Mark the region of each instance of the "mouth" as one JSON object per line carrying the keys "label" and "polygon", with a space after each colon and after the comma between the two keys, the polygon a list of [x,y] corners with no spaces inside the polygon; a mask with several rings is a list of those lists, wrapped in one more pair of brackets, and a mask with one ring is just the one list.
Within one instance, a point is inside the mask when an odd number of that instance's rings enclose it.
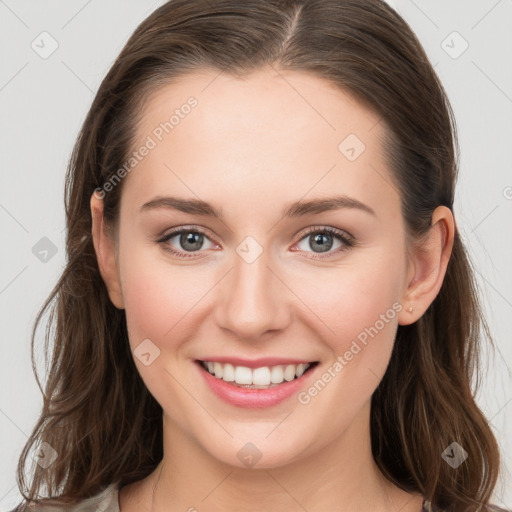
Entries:
{"label": "mouth", "polygon": [[234,364],[229,362],[195,360],[201,369],[220,381],[236,388],[241,388],[255,390],[264,390],[284,386],[288,383],[301,379],[315,368],[320,363],[316,361],[304,363],[296,363],[292,362],[266,366],[252,367]]}

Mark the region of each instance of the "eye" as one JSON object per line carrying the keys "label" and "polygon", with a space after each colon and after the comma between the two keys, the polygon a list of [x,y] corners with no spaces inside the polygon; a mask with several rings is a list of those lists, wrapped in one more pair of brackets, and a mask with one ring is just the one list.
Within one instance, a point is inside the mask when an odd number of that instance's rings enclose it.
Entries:
{"label": "eye", "polygon": [[[331,227],[310,227],[302,237],[297,245],[300,251],[307,252],[311,249],[317,255],[308,257],[312,259],[318,259],[327,258],[333,255],[349,249],[355,245],[354,238],[342,231]],[[157,241],[158,243],[162,244],[165,250],[180,258],[195,257],[201,250],[220,246],[210,240],[205,231],[196,227],[190,227],[184,226],[172,230]],[[338,247],[335,251],[331,250],[337,242]],[[210,246],[204,247],[205,241],[209,242]],[[299,247],[303,243],[306,247]],[[291,249],[295,251],[298,249]]]}
{"label": "eye", "polygon": [[[217,246],[210,241],[205,232],[197,228],[181,227],[181,228],[172,230],[157,241],[163,245],[164,249],[176,256],[185,258],[189,257],[193,257],[196,255],[190,253],[198,252],[206,247],[203,247],[205,241],[209,241],[212,247]],[[178,249],[173,248],[171,241],[177,239],[174,243],[178,245]]]}
{"label": "eye", "polygon": [[[298,244],[299,250],[307,252],[310,248],[317,256],[308,256],[313,259],[320,259],[325,258],[349,249],[355,245],[355,241],[352,237],[337,229],[329,227],[324,227],[320,228],[316,227],[312,227],[307,230],[305,236],[303,236]],[[337,241],[339,249],[332,251],[331,250]],[[300,243],[304,244],[302,248],[300,247]],[[322,253],[326,253],[325,257]]]}

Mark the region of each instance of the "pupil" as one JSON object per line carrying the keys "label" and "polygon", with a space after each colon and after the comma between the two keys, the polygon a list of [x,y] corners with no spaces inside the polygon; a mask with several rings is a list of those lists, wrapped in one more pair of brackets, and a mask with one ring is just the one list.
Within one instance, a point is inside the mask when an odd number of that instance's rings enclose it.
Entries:
{"label": "pupil", "polygon": [[[331,249],[333,244],[331,235],[321,234],[322,233],[318,233],[313,236],[314,243],[318,243],[319,245],[320,252],[325,252]],[[313,250],[314,248],[313,246],[310,242],[310,246]]]}
{"label": "pupil", "polygon": [[187,250],[187,245],[188,243],[192,244],[192,247],[188,247],[188,250],[194,251],[200,249],[202,244],[203,239],[203,235],[200,233],[195,233],[189,232],[181,235],[180,239],[180,243],[183,248]]}

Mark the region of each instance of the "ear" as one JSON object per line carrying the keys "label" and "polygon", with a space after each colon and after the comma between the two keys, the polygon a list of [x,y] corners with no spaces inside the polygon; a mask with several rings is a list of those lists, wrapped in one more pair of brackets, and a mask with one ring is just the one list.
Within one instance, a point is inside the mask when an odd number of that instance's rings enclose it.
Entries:
{"label": "ear", "polygon": [[92,235],[94,246],[101,275],[104,281],[112,303],[119,309],[124,309],[124,302],[118,270],[118,266],[116,258],[116,248],[115,243],[107,233],[103,215],[103,200],[99,194],[94,191],[90,200],[90,206],[92,218]]}
{"label": "ear", "polygon": [[401,303],[404,306],[398,317],[398,325],[408,325],[413,323],[422,316],[436,297],[441,288],[453,247],[455,228],[455,223],[453,215],[450,209],[444,206],[438,206],[432,216],[431,226],[424,238],[414,243],[414,247],[410,251],[410,256],[407,279],[407,286],[404,292]]}

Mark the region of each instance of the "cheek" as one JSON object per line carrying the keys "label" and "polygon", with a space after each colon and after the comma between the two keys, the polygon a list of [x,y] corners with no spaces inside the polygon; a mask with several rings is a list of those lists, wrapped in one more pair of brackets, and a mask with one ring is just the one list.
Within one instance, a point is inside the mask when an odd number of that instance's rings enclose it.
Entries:
{"label": "cheek", "polygon": [[121,279],[126,313],[127,325],[132,349],[144,339],[149,338],[159,346],[168,345],[173,339],[177,341],[187,335],[184,331],[189,323],[187,315],[193,314],[194,308],[209,289],[207,275],[201,276],[193,266],[182,266],[172,265],[165,261],[165,255],[155,256],[154,251],[143,249],[132,251],[121,260]]}
{"label": "cheek", "polygon": [[123,280],[123,290],[128,330],[132,346],[147,338],[157,342],[167,330],[171,329],[175,316],[181,312],[176,290],[177,283],[173,283],[167,276],[157,273],[155,268],[142,265],[131,265]]}
{"label": "cheek", "polygon": [[[328,272],[319,279],[303,279],[297,295],[308,298],[304,301],[314,314],[315,324],[312,330],[321,334],[318,338],[330,354],[315,382],[298,397],[299,401],[312,416],[322,417],[329,410],[329,435],[335,437],[339,431],[351,421],[370,398],[384,375],[391,356],[398,323],[398,314],[401,310],[400,297],[401,269],[399,261],[391,262],[374,261],[372,265],[353,266],[349,269],[338,269],[338,273]],[[307,289],[316,291],[306,296]]]}
{"label": "cheek", "polygon": [[301,403],[307,403],[320,414],[325,410],[333,411],[332,421],[338,426],[354,416],[369,399],[385,373],[391,356],[398,323],[398,315],[401,310],[402,260],[396,250],[378,252],[356,261],[352,260],[342,268],[324,270],[327,272],[303,273],[297,293],[315,315],[308,314],[311,329],[330,354],[319,377],[322,382],[317,383],[301,397]]}
{"label": "cheek", "polygon": [[365,262],[344,268],[328,269],[324,272],[302,273],[300,279],[296,278],[294,290],[315,317],[316,329],[337,355],[347,350],[352,340],[359,338],[363,340],[370,329],[375,337],[374,327],[383,334],[382,338],[393,338],[398,319],[398,312],[401,308],[399,301],[401,294],[401,277],[400,262],[381,261]]}
{"label": "cheek", "polygon": [[[140,375],[149,391],[166,411],[182,411],[173,418],[185,428],[188,415],[194,413],[194,409],[190,407],[190,396],[179,383],[187,382],[190,377],[188,367],[182,364],[187,355],[181,348],[187,346],[188,341],[197,337],[198,323],[198,316],[201,312],[201,298],[205,296],[215,283],[207,271],[200,271],[192,265],[188,266],[172,265],[165,261],[165,257],[145,249],[131,251],[121,262],[121,276],[129,341],[133,356]],[[149,353],[149,358],[144,362],[145,353]],[[151,340],[151,345],[143,340]]]}

